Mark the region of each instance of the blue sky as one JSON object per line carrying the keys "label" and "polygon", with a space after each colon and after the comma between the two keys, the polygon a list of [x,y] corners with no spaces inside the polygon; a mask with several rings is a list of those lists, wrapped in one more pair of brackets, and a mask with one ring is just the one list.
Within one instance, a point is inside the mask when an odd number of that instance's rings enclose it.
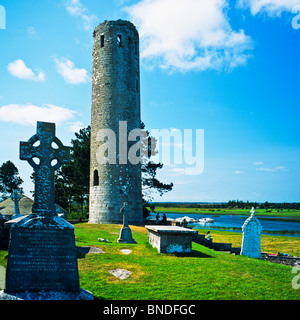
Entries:
{"label": "blue sky", "polygon": [[300,202],[300,137],[299,128],[300,110],[299,89],[300,61],[299,57],[300,41],[300,0],[294,0],[133,0],[43,0],[0,0],[0,5],[5,8],[6,29],[1,29],[3,17],[0,11],[0,163],[10,160],[16,164],[24,181],[24,189],[27,196],[33,188],[30,180],[31,168],[27,163],[19,160],[19,141],[26,141],[34,134],[37,120],[57,122],[57,135],[65,145],[69,145],[75,131],[90,124],[93,29],[104,20],[126,19],[132,21],[139,29],[141,41],[141,87],[142,117],[147,129],[193,130],[204,129],[204,172],[199,175],[185,175],[184,165],[166,165],[159,174],[159,178],[166,182],[175,182],[174,190],[162,197],[154,196],[156,201],[227,201],[233,199],[256,201]]}

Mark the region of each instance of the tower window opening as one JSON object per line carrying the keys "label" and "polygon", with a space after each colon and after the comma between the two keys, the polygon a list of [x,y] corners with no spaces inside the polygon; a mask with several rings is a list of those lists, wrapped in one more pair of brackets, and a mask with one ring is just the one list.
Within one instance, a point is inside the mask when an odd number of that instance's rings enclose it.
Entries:
{"label": "tower window opening", "polygon": [[135,40],[134,47],[134,52],[136,56],[138,53],[138,45],[136,41]]}
{"label": "tower window opening", "polygon": [[136,91],[140,90],[139,89],[139,81],[140,80],[136,79]]}
{"label": "tower window opening", "polygon": [[99,175],[98,170],[95,170],[94,173],[93,182],[93,186],[99,186]]}
{"label": "tower window opening", "polygon": [[122,47],[123,43],[122,42],[122,35],[117,35],[117,45],[118,47]]}
{"label": "tower window opening", "polygon": [[101,35],[100,41],[100,45],[102,49],[104,46],[104,35]]}

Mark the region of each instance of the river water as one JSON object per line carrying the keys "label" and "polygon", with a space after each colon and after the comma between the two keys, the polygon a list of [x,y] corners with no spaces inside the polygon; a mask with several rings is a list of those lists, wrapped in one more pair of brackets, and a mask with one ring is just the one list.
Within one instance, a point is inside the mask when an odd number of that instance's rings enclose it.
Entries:
{"label": "river water", "polygon": [[[248,216],[242,215],[212,215],[194,214],[170,213],[166,213],[167,218],[171,218],[175,220],[177,218],[188,216],[194,219],[210,218],[214,219],[214,222],[205,224],[205,225],[198,223],[188,224],[192,227],[202,229],[231,231],[238,232],[242,232],[241,228],[247,218],[249,218],[250,214]],[[271,217],[255,215],[259,220],[261,224],[263,229],[261,234],[276,235],[280,235],[296,237],[300,237],[300,220],[298,217],[298,221],[287,221],[290,219],[286,217]],[[156,214],[152,214],[150,219],[155,219]],[[162,217],[162,213],[160,213],[160,220]]]}

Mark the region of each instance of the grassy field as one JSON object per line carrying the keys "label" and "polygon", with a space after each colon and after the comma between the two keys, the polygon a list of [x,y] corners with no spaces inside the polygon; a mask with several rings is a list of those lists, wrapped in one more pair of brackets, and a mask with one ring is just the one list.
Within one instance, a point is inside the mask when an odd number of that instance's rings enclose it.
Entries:
{"label": "grassy field", "polygon": [[[277,254],[278,251],[282,253],[287,253],[291,255],[299,257],[300,255],[300,238],[296,237],[284,236],[277,236],[261,235],[261,251],[269,254],[272,253]],[[210,230],[214,242],[218,242],[231,243],[233,247],[241,247],[242,239],[242,233],[233,232],[221,231]],[[196,229],[201,233],[206,234],[208,230],[206,229]]]}
{"label": "grassy field", "polygon": [[[160,254],[148,244],[146,228],[140,227],[132,227],[133,235],[138,244],[116,244],[121,225],[100,225],[78,224],[75,228],[77,246],[96,246],[101,248],[106,254],[91,254],[83,256],[78,259],[81,287],[92,292],[97,299],[130,300],[148,299],[161,300],[173,299],[177,300],[194,299],[232,299],[236,300],[247,299],[293,299],[300,300],[300,290],[293,289],[291,283],[294,276],[291,271],[291,267],[276,264],[260,260],[213,251],[193,242],[192,254]],[[285,252],[293,254],[299,254],[300,238],[262,236],[262,250],[268,252]],[[217,241],[232,242],[234,246],[241,246],[241,234],[213,231],[211,236]],[[126,269],[133,272],[127,280],[121,280],[111,275],[108,271],[118,268]],[[6,265],[7,251],[0,251],[0,265]],[[132,253],[128,256],[121,253],[120,249],[131,249]],[[99,243],[98,238],[110,239],[111,243]]]}
{"label": "grassy field", "polygon": [[[250,215],[250,209],[217,209],[195,208],[190,208],[168,207],[164,207],[158,206],[154,208],[156,212],[174,213],[193,214],[217,215]],[[256,215],[271,216],[277,216],[300,218],[300,210],[287,210],[285,209],[281,211],[277,212],[277,210],[273,210],[267,213],[265,209],[256,209],[255,211]]]}
{"label": "grassy field", "polygon": [[[160,254],[148,244],[146,229],[141,227],[132,227],[133,235],[138,244],[116,244],[121,225],[99,225],[79,224],[75,226],[77,247],[90,245],[100,247],[107,253],[103,254],[91,254],[78,259],[81,287],[93,292],[97,299],[113,299],[118,300],[129,299],[156,299],[160,300],[169,299],[287,299],[300,299],[300,291],[292,288],[291,283],[293,276],[291,272],[291,267],[284,266],[245,257],[216,252],[197,244],[193,243],[193,250],[191,254]],[[299,254],[300,238],[262,236],[262,250],[268,252],[286,252],[292,254]],[[234,246],[241,246],[241,234],[213,231],[212,236],[215,241],[232,242]],[[109,273],[109,270],[118,268],[126,269],[132,272],[131,276],[125,280],[120,280]],[[5,265],[7,252],[0,251],[0,264]],[[119,249],[130,249],[134,251],[129,255],[124,255]],[[98,238],[110,239],[111,243],[99,243]]]}

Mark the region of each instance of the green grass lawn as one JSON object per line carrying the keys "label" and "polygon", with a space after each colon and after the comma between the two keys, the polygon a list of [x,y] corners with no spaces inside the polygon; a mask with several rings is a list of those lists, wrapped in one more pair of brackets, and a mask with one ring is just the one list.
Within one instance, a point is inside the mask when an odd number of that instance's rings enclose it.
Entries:
{"label": "green grass lawn", "polygon": [[[241,256],[236,256],[211,250],[193,242],[192,254],[160,254],[147,243],[147,230],[142,227],[131,227],[134,238],[138,244],[118,244],[117,241],[121,225],[101,225],[75,224],[76,246],[86,246],[90,245],[102,248],[105,254],[90,254],[78,259],[81,287],[92,292],[96,299],[131,300],[147,299],[162,300],[173,299],[177,300],[194,299],[281,299],[300,299],[300,290],[293,289],[291,283],[294,276],[291,271],[291,267]],[[262,250],[271,252],[278,251],[290,253],[296,248],[295,252],[299,252],[300,238],[262,236]],[[234,246],[240,246],[241,235],[234,233],[212,231],[212,236],[216,241],[233,242]],[[125,269],[132,272],[129,278],[121,280],[110,274],[109,270],[119,268]],[[0,250],[0,265],[5,265],[7,252]],[[131,249],[132,253],[128,256],[121,253],[120,249]],[[109,239],[111,243],[100,243],[97,238],[104,238]]]}
{"label": "green grass lawn", "polygon": [[[139,244],[116,244],[121,225],[95,225],[81,224],[76,226],[77,246],[94,245],[101,247],[106,253],[98,255],[86,255],[84,259],[79,259],[80,278],[82,287],[93,292],[100,299],[233,299],[300,299],[300,291],[292,288],[291,283],[293,276],[290,267],[240,256],[234,256],[226,253],[216,252],[195,243],[193,245],[191,254],[160,254],[147,243],[147,231],[141,227],[132,227],[133,236]],[[275,251],[290,252],[296,247],[299,253],[300,238],[262,236],[262,250],[271,252]],[[217,241],[233,242],[235,246],[240,246],[241,234],[222,232],[211,232]],[[120,280],[111,275],[108,271],[117,268],[123,268],[133,272],[127,280]],[[133,249],[132,255],[123,255],[120,249]],[[109,239],[111,243],[98,243],[98,237]]]}

